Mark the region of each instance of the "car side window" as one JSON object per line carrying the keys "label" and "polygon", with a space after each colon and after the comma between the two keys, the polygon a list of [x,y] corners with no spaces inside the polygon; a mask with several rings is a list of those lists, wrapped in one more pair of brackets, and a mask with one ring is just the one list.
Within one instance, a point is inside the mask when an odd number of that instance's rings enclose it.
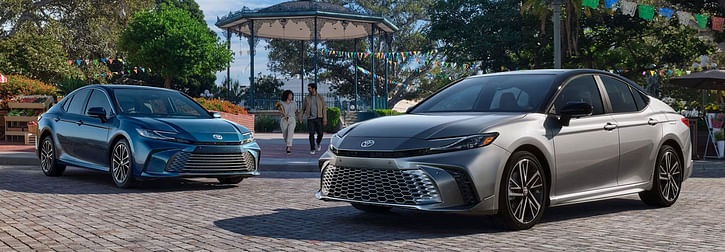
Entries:
{"label": "car side window", "polygon": [[619,113],[634,112],[639,110],[632,93],[628,85],[623,82],[607,76],[600,76],[607,94],[611,103],[612,107],[614,113]]}
{"label": "car side window", "polygon": [[638,91],[634,88],[630,87],[631,90],[634,96],[636,105],[637,105],[637,109],[638,111],[644,109],[648,104],[649,99],[642,93]]}
{"label": "car side window", "polygon": [[[99,107],[103,107],[106,112],[106,116],[108,117],[111,113],[112,111],[110,103],[106,95],[102,91],[95,89],[92,91],[88,104],[86,111],[88,108]],[[86,113],[83,113],[87,115],[87,110]]]}
{"label": "car side window", "polygon": [[86,90],[81,90],[76,94],[74,96],[70,103],[69,107],[67,111],[68,113],[81,114],[85,114],[84,107],[85,107],[87,98],[90,92],[90,89],[84,89]]}
{"label": "car side window", "polygon": [[63,111],[67,112],[72,101],[73,96],[72,96],[65,98],[65,99],[62,109]]}
{"label": "car side window", "polygon": [[559,110],[569,103],[579,103],[584,102],[592,105],[592,115],[604,114],[604,109],[601,96],[595,80],[592,75],[585,75],[574,78],[565,85],[563,90],[559,94],[554,103],[553,109],[556,114],[559,114],[558,110]]}

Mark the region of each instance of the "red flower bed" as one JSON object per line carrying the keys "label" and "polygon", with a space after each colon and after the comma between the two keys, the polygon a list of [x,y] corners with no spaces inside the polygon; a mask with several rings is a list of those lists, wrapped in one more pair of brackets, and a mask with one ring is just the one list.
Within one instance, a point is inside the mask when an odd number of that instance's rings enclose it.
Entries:
{"label": "red flower bed", "polygon": [[5,107],[8,101],[12,98],[19,95],[49,95],[54,96],[58,94],[59,90],[55,86],[36,80],[30,79],[26,77],[18,75],[7,75],[8,82],[6,83],[0,84],[0,100],[2,100],[2,104],[0,104],[0,107]]}
{"label": "red flower bed", "polygon": [[237,115],[240,114],[248,114],[248,112],[243,108],[239,106],[228,101],[216,99],[197,98],[193,98],[196,102],[203,106],[205,109],[215,111],[224,112]]}

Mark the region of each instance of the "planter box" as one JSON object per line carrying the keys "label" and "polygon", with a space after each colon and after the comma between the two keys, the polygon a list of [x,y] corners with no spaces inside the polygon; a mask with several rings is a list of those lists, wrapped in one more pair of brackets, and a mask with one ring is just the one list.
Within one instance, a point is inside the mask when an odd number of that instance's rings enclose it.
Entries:
{"label": "planter box", "polygon": [[5,116],[4,118],[6,122],[13,121],[22,121],[20,122],[26,121],[24,122],[31,121],[36,121],[38,118],[38,116]]}
{"label": "planter box", "polygon": [[43,103],[26,103],[12,102],[8,102],[8,107],[12,109],[39,109],[44,110],[48,108],[49,104]]}
{"label": "planter box", "polygon": [[253,114],[241,114],[237,115],[229,113],[223,112],[218,112],[224,120],[225,119],[234,122],[243,126],[254,132],[254,127],[255,115]]}

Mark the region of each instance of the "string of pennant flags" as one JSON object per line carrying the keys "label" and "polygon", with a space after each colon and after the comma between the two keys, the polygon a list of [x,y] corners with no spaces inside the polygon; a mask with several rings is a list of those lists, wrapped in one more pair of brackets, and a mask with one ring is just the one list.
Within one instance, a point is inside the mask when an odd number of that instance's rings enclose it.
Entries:
{"label": "string of pennant flags", "polygon": [[[83,65],[91,65],[106,64],[111,65],[115,62],[119,62],[125,65],[124,58],[101,58],[99,59],[86,59],[68,60],[67,62],[70,66],[75,64],[79,67]],[[135,67],[124,70],[114,72],[98,73],[93,75],[93,77],[110,77],[118,75],[124,75],[133,73],[137,74],[140,72],[144,73],[145,72],[150,72],[150,69],[143,67]]]}
{"label": "string of pennant flags", "polygon": [[[635,2],[615,0],[603,0],[605,9],[617,9],[619,6],[623,15],[628,15],[632,17],[636,15],[641,18],[647,20],[654,20],[655,16],[655,12],[669,21],[674,16],[676,16],[680,24],[687,26],[693,18],[697,23],[698,27],[702,30],[706,29],[707,27],[708,20],[711,20],[711,29],[713,30],[722,32],[725,25],[725,17],[719,17],[715,16],[711,17],[707,14],[694,14],[690,12],[682,11],[671,8],[657,8],[653,5],[643,4],[639,4]],[[601,0],[582,0],[582,5],[596,10],[600,5]]]}

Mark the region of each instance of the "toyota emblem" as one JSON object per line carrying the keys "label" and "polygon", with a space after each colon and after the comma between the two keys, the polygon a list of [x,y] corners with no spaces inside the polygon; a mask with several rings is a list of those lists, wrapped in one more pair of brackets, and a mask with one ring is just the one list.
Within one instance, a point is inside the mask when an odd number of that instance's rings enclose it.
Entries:
{"label": "toyota emblem", "polygon": [[364,141],[361,143],[361,147],[366,148],[373,146],[375,143],[375,141],[371,139],[369,140]]}
{"label": "toyota emblem", "polygon": [[213,134],[213,138],[217,140],[222,140],[223,138],[223,136],[218,134]]}

